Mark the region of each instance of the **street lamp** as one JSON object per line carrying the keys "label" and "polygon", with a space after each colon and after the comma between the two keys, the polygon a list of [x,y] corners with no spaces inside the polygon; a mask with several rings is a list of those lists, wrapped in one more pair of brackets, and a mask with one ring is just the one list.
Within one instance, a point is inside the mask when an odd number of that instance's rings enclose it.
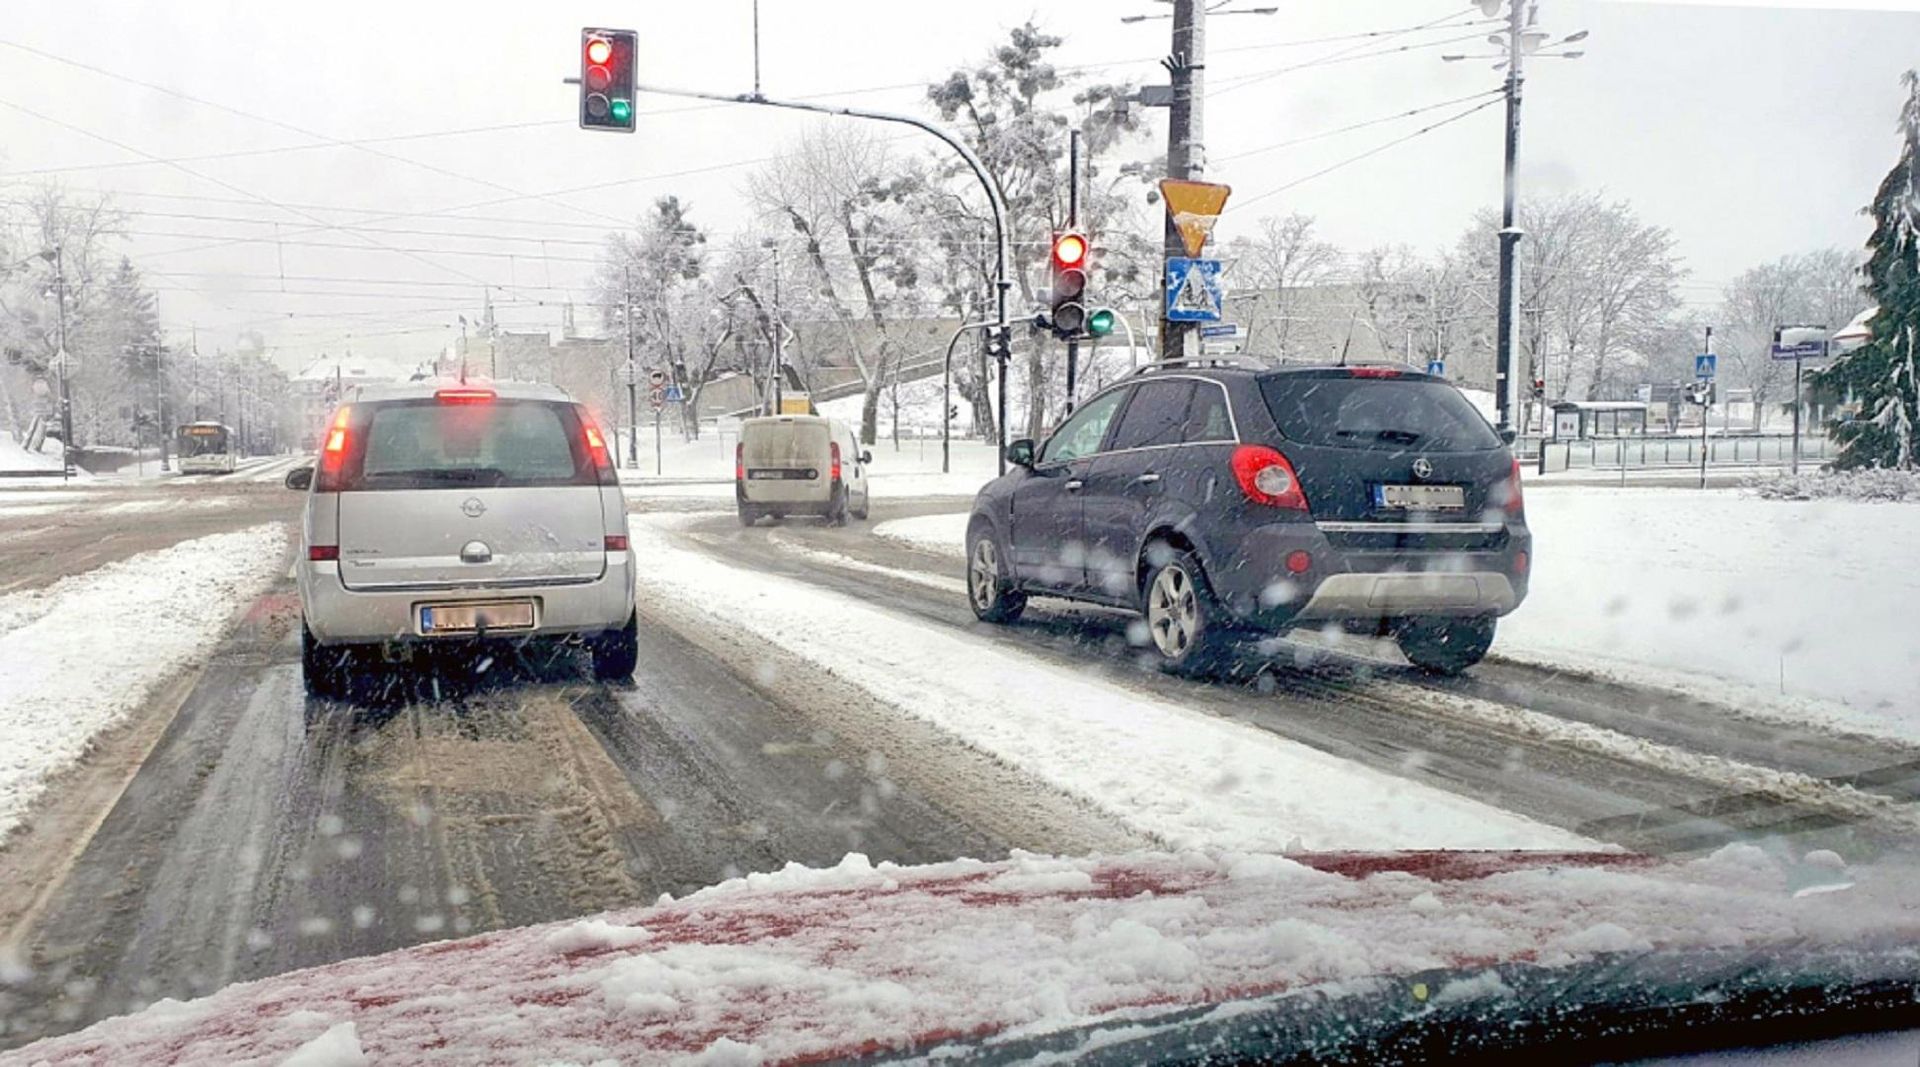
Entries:
{"label": "street lamp", "polygon": [[[1207,16],[1245,15],[1271,15],[1277,13],[1279,9],[1274,6],[1268,6],[1231,10],[1222,10],[1235,0],[1221,0],[1206,8]],[[1173,16],[1169,13],[1162,14],[1138,14],[1123,16],[1119,20],[1124,24],[1136,24],[1151,20],[1168,19]],[[1173,0],[1159,0],[1163,3],[1171,3]]]}

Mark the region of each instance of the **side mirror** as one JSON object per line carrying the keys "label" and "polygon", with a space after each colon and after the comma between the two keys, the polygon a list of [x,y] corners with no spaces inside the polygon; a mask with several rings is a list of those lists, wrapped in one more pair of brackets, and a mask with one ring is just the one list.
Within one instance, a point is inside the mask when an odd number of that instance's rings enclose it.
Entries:
{"label": "side mirror", "polygon": [[872,454],[870,450],[863,450],[860,454],[859,461],[864,465],[872,464]]}
{"label": "side mirror", "polygon": [[1020,439],[1009,443],[1006,449],[1005,457],[1009,463],[1021,467],[1031,469],[1035,462],[1035,442],[1030,439]]}
{"label": "side mirror", "polygon": [[1512,445],[1517,438],[1517,430],[1510,427],[1498,431],[1500,438],[1505,445]]}
{"label": "side mirror", "polygon": [[301,466],[293,469],[288,472],[284,480],[285,488],[303,491],[310,489],[313,480],[314,468],[310,466]]}

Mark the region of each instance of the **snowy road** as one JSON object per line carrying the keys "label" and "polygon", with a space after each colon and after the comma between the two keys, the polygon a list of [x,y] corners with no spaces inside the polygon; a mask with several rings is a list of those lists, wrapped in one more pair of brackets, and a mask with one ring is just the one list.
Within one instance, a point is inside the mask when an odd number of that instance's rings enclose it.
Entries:
{"label": "snowy road", "polygon": [[[205,662],[176,676],[54,786],[0,851],[0,969],[29,977],[0,991],[0,1049],[166,997],[185,998],[228,983],[446,937],[596,912],[795,862],[830,868],[849,850],[900,863],[1007,856],[1014,849],[1083,856],[1167,843],[1169,826],[1204,835],[1204,811],[1132,824],[1059,781],[1030,735],[989,744],[938,715],[905,715],[866,679],[699,612],[700,594],[643,599],[641,665],[631,686],[595,685],[577,662],[495,664],[483,673],[458,660],[381,668],[352,704],[309,700],[300,683],[294,590],[279,576]],[[1913,840],[1920,748],[1763,721],[1651,688],[1495,660],[1450,683],[1424,679],[1385,658],[1287,643],[1249,654],[1249,666],[1279,664],[1248,683],[1179,681],[1139,664],[1118,613],[1037,603],[1015,627],[982,626],[968,612],[952,559],[850,529],[798,523],[744,530],[712,501],[662,500],[663,517],[636,498],[636,527],[735,575],[802,583],[826,602],[858,602],[927,646],[956,640],[1117,695],[1145,714],[1206,716],[1302,750],[1345,781],[1397,782],[1563,833],[1650,851],[1696,851],[1737,839],[1774,838],[1863,860]],[[0,585],[25,590],[203,536],[297,518],[297,494],[233,479],[187,486],[109,488],[46,501],[58,510],[0,518]],[[876,501],[874,521],[955,510],[947,499]],[[817,620],[820,646],[859,651],[830,613]]]}

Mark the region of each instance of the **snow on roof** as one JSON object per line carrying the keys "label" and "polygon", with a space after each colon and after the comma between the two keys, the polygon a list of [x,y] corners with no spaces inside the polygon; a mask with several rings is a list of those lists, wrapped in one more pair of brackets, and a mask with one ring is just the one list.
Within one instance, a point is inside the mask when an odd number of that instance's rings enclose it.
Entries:
{"label": "snow on roof", "polygon": [[1826,855],[1787,868],[1756,846],[1736,845],[1682,864],[1622,853],[1139,853],[1117,858],[1057,859],[1016,852],[1008,862],[961,860],[919,868],[873,863],[854,853],[829,870],[791,864],[647,907],[421,946],[229,987],[190,1004],[171,1000],[12,1052],[22,1063],[162,1062],[283,1063],[291,1053],[318,1062],[533,1063],[662,1060],[699,1055],[707,1062],[823,1060],[934,1046],[973,1035],[1060,1030],[1115,1016],[1316,988],[1332,996],[1372,987],[1357,980],[1520,960],[1561,967],[1611,952],[1839,945],[1920,937],[1909,871],[1831,868]]}
{"label": "snow on roof", "polygon": [[1831,335],[1830,339],[1843,345],[1864,343],[1870,339],[1871,333],[1870,321],[1879,311],[1878,305],[1874,305],[1865,309],[1858,314],[1845,326]]}

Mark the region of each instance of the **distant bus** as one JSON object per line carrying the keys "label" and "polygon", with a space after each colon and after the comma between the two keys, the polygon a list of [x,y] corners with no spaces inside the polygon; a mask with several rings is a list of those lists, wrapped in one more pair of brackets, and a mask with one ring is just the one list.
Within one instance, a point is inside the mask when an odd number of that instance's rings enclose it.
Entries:
{"label": "distant bus", "polygon": [[177,435],[178,468],[183,473],[222,473],[235,471],[237,456],[237,440],[232,430],[226,425],[211,421],[200,421],[180,426]]}

